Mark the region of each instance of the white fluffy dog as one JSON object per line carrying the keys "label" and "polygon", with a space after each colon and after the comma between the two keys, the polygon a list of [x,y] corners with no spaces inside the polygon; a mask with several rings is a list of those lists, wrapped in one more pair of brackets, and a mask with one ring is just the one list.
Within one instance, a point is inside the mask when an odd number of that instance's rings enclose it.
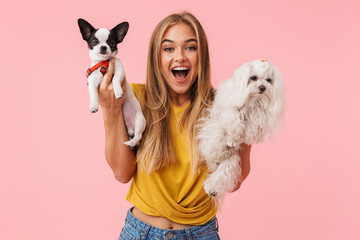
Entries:
{"label": "white fluffy dog", "polygon": [[269,138],[276,129],[283,112],[284,104],[284,90],[282,77],[278,69],[268,60],[257,60],[247,63],[236,70],[231,78],[220,85],[216,93],[213,105],[209,110],[209,114],[200,125],[199,136],[198,134],[200,152],[208,167],[209,174],[204,183],[204,188],[207,194],[220,199],[224,196],[225,192],[231,192],[237,186],[241,173],[241,160],[239,154],[241,143],[251,144],[261,142]]}

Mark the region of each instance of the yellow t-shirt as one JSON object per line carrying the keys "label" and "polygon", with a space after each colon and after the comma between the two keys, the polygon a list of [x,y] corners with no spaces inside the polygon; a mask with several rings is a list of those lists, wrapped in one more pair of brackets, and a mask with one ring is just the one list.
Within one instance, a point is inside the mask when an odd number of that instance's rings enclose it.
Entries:
{"label": "yellow t-shirt", "polygon": [[[172,113],[170,127],[174,151],[177,158],[177,163],[149,174],[138,167],[136,172],[133,177],[126,199],[139,209],[145,213],[153,216],[164,217],[180,224],[193,225],[200,225],[205,223],[213,218],[217,212],[216,207],[209,196],[205,192],[202,185],[206,177],[207,173],[206,167],[202,168],[199,174],[195,175],[192,174],[187,138],[186,134],[180,134],[177,126],[177,122],[181,114],[189,106],[179,107],[172,105]],[[145,84],[132,84],[131,86],[137,99],[141,99],[140,95],[144,93],[145,89]]]}

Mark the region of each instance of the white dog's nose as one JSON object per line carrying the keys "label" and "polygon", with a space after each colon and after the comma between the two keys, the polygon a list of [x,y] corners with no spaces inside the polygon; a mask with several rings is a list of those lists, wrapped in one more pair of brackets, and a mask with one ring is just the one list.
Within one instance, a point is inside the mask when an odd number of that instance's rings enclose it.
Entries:
{"label": "white dog's nose", "polygon": [[259,87],[260,93],[263,93],[266,89],[267,88],[263,85],[262,85],[260,86]]}

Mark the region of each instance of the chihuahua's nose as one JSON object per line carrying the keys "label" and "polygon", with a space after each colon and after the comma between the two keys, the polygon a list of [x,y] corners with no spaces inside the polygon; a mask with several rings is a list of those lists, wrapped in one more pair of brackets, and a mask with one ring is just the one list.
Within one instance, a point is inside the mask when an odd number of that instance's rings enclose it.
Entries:
{"label": "chihuahua's nose", "polygon": [[263,85],[262,85],[260,86],[259,87],[260,93],[263,93],[266,89],[267,88]]}
{"label": "chihuahua's nose", "polygon": [[100,49],[100,53],[105,54],[107,51],[107,47],[105,46],[101,46]]}

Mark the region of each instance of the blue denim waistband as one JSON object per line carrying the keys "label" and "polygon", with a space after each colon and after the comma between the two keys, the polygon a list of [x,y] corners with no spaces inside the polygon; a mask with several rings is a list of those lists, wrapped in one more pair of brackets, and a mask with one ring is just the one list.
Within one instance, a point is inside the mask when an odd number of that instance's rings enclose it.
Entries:
{"label": "blue denim waistband", "polygon": [[203,225],[199,225],[190,227],[183,229],[178,230],[157,228],[138,219],[132,214],[132,208],[128,211],[125,222],[141,233],[141,234],[144,239],[148,236],[155,238],[162,239],[174,239],[172,240],[181,239],[192,239],[199,236],[205,235],[210,232],[218,231],[218,225],[216,217],[215,217]]}

